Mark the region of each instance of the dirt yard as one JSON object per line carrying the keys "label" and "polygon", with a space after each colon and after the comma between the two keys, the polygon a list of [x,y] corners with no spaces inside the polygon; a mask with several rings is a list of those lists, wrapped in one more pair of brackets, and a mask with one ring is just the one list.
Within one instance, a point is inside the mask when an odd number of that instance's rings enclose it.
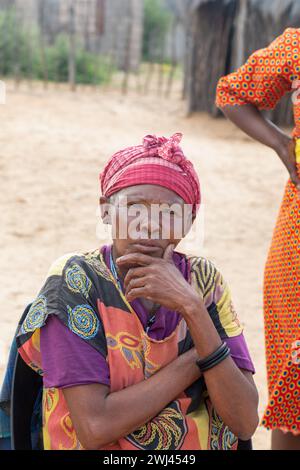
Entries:
{"label": "dirt yard", "polygon": [[[262,299],[263,269],[272,232],[287,176],[280,162],[271,151],[251,141],[222,119],[213,120],[204,114],[186,118],[184,101],[177,99],[170,101],[154,96],[141,96],[134,93],[122,98],[119,91],[97,92],[82,88],[75,95],[62,87],[54,87],[45,92],[39,88],[29,89],[25,86],[17,91],[9,85],[6,105],[0,106],[1,125],[0,129],[1,227],[1,258],[0,281],[1,318],[0,339],[1,354],[0,375],[3,371],[5,356],[19,318],[25,306],[38,292],[51,262],[64,253],[96,247],[102,242],[95,236],[98,219],[97,204],[99,195],[98,174],[107,158],[119,148],[141,143],[143,136],[150,133],[168,136],[179,131],[184,133],[182,145],[186,153],[195,164],[201,181],[204,207],[205,237],[204,246],[191,243],[182,246],[187,252],[207,256],[215,262],[230,283],[236,308],[245,327],[245,333],[256,368],[256,380],[260,395],[260,415],[266,405],[267,395],[265,370]],[[269,449],[270,434],[260,427],[254,438],[255,449]],[[100,227],[103,241],[106,235]]]}

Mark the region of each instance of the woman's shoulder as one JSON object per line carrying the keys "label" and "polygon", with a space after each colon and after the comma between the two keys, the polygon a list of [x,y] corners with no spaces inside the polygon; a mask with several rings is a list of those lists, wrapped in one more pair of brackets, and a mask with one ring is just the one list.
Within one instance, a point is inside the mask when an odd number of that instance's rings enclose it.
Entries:
{"label": "woman's shoulder", "polygon": [[223,285],[225,282],[221,273],[213,261],[205,257],[201,256],[187,256],[188,261],[189,259],[191,278],[192,282],[196,283],[203,293],[204,293],[212,289],[218,284]]}
{"label": "woman's shoulder", "polygon": [[97,249],[84,252],[73,252],[65,254],[57,258],[51,265],[49,269],[47,274],[47,278],[54,276],[62,276],[68,271],[79,271],[83,272],[87,275],[97,274],[108,275],[108,269],[106,265],[102,255],[99,249]]}
{"label": "woman's shoulder", "polygon": [[49,269],[47,273],[47,277],[54,276],[61,276],[63,273],[65,268],[70,264],[76,260],[80,259],[81,258],[83,254],[78,252],[72,252],[60,256],[54,260],[51,264]]}
{"label": "woman's shoulder", "polygon": [[186,257],[189,261],[191,268],[192,271],[200,271],[204,274],[212,273],[218,271],[216,266],[214,262],[210,259],[206,257],[202,256],[188,255],[186,255]]}
{"label": "woman's shoulder", "polygon": [[299,47],[298,43],[292,44],[293,40],[299,40],[300,36],[300,28],[295,28],[289,27],[284,30],[281,35],[277,36],[271,44],[272,47],[272,45],[277,46],[277,45],[283,49],[283,46],[293,46]]}
{"label": "woman's shoulder", "polygon": [[261,60],[264,57],[268,58],[273,56],[274,52],[279,51],[282,53],[287,52],[291,52],[294,48],[298,49],[299,47],[300,32],[300,28],[295,28],[289,27],[282,31],[283,32],[271,40],[271,42],[267,46],[257,50],[250,56],[253,60],[257,54]]}
{"label": "woman's shoulder", "polygon": [[285,35],[298,35],[296,36],[300,35],[300,28],[297,28],[289,27],[285,29],[283,33]]}

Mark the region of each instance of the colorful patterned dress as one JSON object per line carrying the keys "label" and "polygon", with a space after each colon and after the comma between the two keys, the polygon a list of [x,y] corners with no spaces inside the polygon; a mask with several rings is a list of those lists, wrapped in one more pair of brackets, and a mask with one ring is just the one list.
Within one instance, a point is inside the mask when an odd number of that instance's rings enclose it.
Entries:
{"label": "colorful patterned dress", "polygon": [[[286,187],[265,268],[264,293],[265,335],[269,398],[269,402],[261,423],[268,429],[279,429],[299,435],[300,431],[300,268],[300,201],[290,179]],[[300,103],[299,99],[300,83],[300,29],[289,28],[266,48],[254,52],[245,64],[235,72],[220,79],[217,88],[216,106],[253,104],[259,109],[272,109],[286,92],[294,91],[294,111],[295,127],[293,133],[296,140],[296,153],[298,168],[300,168]]]}
{"label": "colorful patterned dress", "polygon": [[[111,393],[118,391],[147,379],[178,356],[194,346],[185,321],[176,311],[162,316],[161,320],[171,317],[175,321],[172,330],[156,339],[147,332],[132,303],[128,303],[107,264],[108,254],[111,247],[104,247],[99,251],[65,256],[54,263],[41,290],[20,327],[17,339],[19,352],[27,364],[43,377],[43,432],[44,448],[62,450],[83,449],[77,437],[63,393],[63,383],[51,382],[51,365],[44,352],[47,347],[55,353],[59,346],[54,335],[42,337],[53,317],[72,336],[98,353],[100,359],[109,369],[109,374],[102,379],[93,378],[93,371],[90,372],[92,382],[109,383]],[[223,422],[214,409],[208,396],[203,378],[200,378],[151,420],[131,434],[106,447],[106,450],[135,449],[149,450],[204,449],[236,449],[237,439]],[[177,266],[194,287],[203,297],[209,313],[220,335],[230,346],[233,359],[239,367],[254,371],[244,340],[241,327],[233,307],[229,289],[221,275],[212,263],[203,258],[189,257],[175,252]],[[56,357],[56,367],[67,369],[65,358],[62,354]],[[72,378],[66,379],[68,371],[62,370],[64,385],[71,386]],[[81,369],[79,356],[77,368]],[[82,346],[78,343],[79,351],[83,351]],[[41,338],[45,341],[41,349]],[[102,374],[103,368],[96,373]],[[65,350],[66,357],[70,351]]]}

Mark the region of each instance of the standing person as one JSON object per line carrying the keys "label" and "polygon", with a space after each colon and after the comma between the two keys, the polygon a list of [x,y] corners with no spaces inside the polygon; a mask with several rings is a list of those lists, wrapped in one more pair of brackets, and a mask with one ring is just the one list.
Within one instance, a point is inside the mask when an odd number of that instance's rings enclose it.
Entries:
{"label": "standing person", "polygon": [[273,108],[284,95],[299,86],[300,74],[300,29],[289,28],[266,48],[258,50],[251,55],[246,63],[235,72],[221,78],[217,87],[216,104],[230,120],[251,137],[274,150],[285,165],[290,175],[279,214],[265,268],[264,295],[265,332],[269,401],[262,422],[265,427],[272,430],[272,449],[300,449],[300,363],[293,354],[300,338],[300,215],[300,180],[299,176],[300,152],[300,103],[295,100],[294,105],[295,128],[291,137],[285,133],[262,115],[260,110]]}

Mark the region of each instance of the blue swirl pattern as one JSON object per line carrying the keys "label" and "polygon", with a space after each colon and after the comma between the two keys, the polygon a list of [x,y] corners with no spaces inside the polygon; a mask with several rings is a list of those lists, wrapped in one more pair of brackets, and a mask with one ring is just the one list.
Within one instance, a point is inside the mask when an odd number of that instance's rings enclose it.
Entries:
{"label": "blue swirl pattern", "polygon": [[22,325],[21,329],[21,333],[24,334],[31,332],[33,332],[37,329],[43,326],[47,317],[47,301],[45,296],[39,295],[32,304],[28,313]]}
{"label": "blue swirl pattern", "polygon": [[68,323],[69,327],[75,334],[84,339],[92,339],[97,335],[99,328],[100,323],[98,318],[96,314],[90,305],[79,305],[72,309],[68,304],[67,308],[68,312]]}
{"label": "blue swirl pattern", "polygon": [[65,273],[65,279],[68,287],[72,292],[82,294],[87,300],[92,284],[90,280],[87,276],[83,269],[77,264],[74,264],[68,268]]}

